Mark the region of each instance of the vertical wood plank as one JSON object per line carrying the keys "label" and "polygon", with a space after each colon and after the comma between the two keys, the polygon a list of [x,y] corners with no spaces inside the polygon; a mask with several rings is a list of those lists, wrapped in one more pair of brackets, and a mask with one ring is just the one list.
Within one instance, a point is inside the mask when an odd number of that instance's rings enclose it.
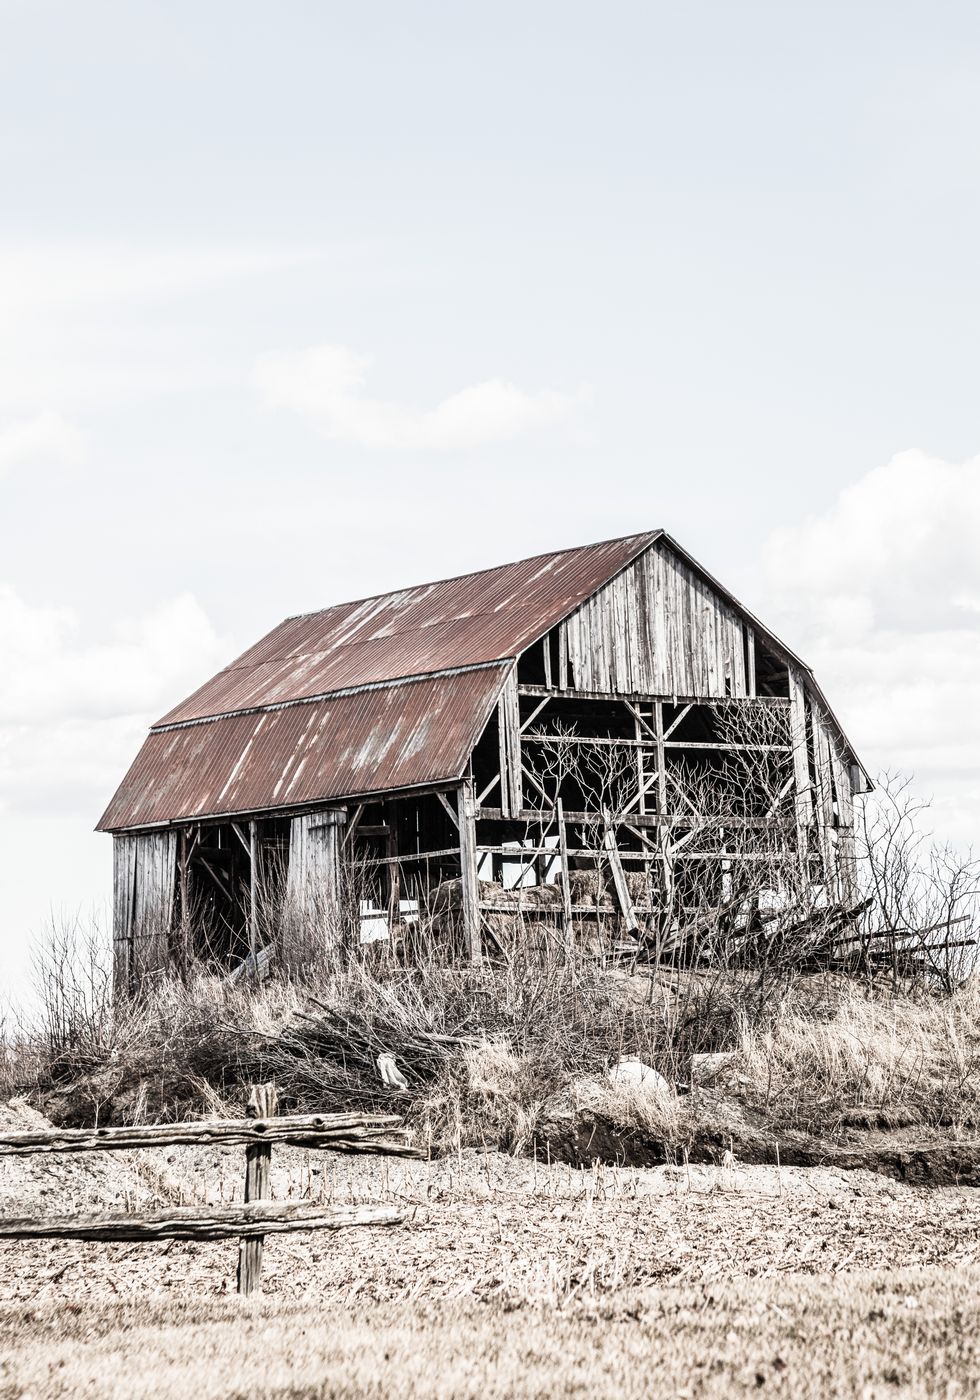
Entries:
{"label": "vertical wood plank", "polygon": [[460,843],[462,913],[465,946],[471,963],[478,964],[482,958],[481,923],[479,905],[479,882],[477,869],[475,817],[476,804],[472,779],[466,778],[458,791],[458,818]]}

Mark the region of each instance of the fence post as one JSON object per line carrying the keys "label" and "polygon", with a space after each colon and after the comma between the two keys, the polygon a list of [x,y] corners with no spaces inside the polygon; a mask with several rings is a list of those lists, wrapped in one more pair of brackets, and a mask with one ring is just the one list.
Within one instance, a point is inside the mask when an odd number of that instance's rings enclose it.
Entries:
{"label": "fence post", "polygon": [[[246,1146],[245,1203],[268,1198],[272,1149],[270,1142]],[[264,1243],[263,1235],[240,1240],[237,1280],[237,1290],[240,1295],[250,1294],[259,1287]],[[273,1083],[251,1086],[245,1115],[252,1119],[264,1119],[275,1116],[277,1108],[277,1095]]]}

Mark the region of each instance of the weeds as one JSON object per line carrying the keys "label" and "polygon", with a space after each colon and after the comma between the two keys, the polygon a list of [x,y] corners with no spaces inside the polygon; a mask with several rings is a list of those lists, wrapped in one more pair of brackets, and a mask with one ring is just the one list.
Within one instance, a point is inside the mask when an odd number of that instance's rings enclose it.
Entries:
{"label": "weeds", "polygon": [[[40,965],[43,1004],[35,1025],[6,1036],[0,1094],[23,1093],[59,1123],[151,1121],[240,1112],[245,1084],[274,1077],[284,1111],[318,1111],[358,1106],[405,1113],[422,1143],[436,1154],[476,1146],[528,1153],[550,1121],[587,1112],[631,1138],[657,1142],[676,1154],[695,1141],[705,1121],[830,1135],[854,1126],[964,1127],[980,1121],[980,985],[972,978],[950,997],[927,993],[879,995],[842,978],[812,977],[762,983],[748,974],[665,971],[659,978],[616,976],[589,962],[567,958],[551,964],[513,958],[503,967],[402,966],[356,958],[343,970],[312,972],[301,982],[275,978],[258,987],[193,969],[186,979],[161,978],[137,1000],[112,1003],[101,947],[67,928],[55,938]],[[685,1097],[610,1084],[607,1069],[620,1057],[642,1059],[672,1084],[689,1085],[693,1055],[729,1052],[710,1094]],[[376,1057],[390,1053],[409,1088],[393,1091],[381,1081]]]}

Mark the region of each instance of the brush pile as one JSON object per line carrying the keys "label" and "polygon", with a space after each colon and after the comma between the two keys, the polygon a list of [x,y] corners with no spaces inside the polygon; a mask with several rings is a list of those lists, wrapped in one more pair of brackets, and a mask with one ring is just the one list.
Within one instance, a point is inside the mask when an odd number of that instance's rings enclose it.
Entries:
{"label": "brush pile", "polygon": [[[307,1009],[295,1011],[293,1020],[266,1049],[266,1061],[282,1083],[289,1084],[290,1097],[322,1103],[324,1109],[353,1104],[373,1108],[389,1103],[400,1095],[412,1096],[437,1079],[450,1062],[467,1048],[481,1043],[483,1037],[439,1032],[411,1023],[381,1005],[368,1010],[332,1007],[312,996]],[[378,1064],[379,1056],[390,1056],[409,1087],[403,1091],[385,1084]]]}

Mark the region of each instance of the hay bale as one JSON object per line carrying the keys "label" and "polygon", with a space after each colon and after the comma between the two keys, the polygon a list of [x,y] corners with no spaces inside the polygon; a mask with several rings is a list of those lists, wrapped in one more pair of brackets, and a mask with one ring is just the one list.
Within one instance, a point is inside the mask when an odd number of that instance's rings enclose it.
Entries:
{"label": "hay bale", "polygon": [[606,895],[605,880],[603,875],[598,869],[584,870],[577,869],[569,871],[569,885],[572,902],[584,904],[602,901]]}
{"label": "hay bale", "polygon": [[632,901],[637,904],[646,905],[650,903],[652,893],[650,876],[644,870],[626,870],[625,875],[627,887]]}

